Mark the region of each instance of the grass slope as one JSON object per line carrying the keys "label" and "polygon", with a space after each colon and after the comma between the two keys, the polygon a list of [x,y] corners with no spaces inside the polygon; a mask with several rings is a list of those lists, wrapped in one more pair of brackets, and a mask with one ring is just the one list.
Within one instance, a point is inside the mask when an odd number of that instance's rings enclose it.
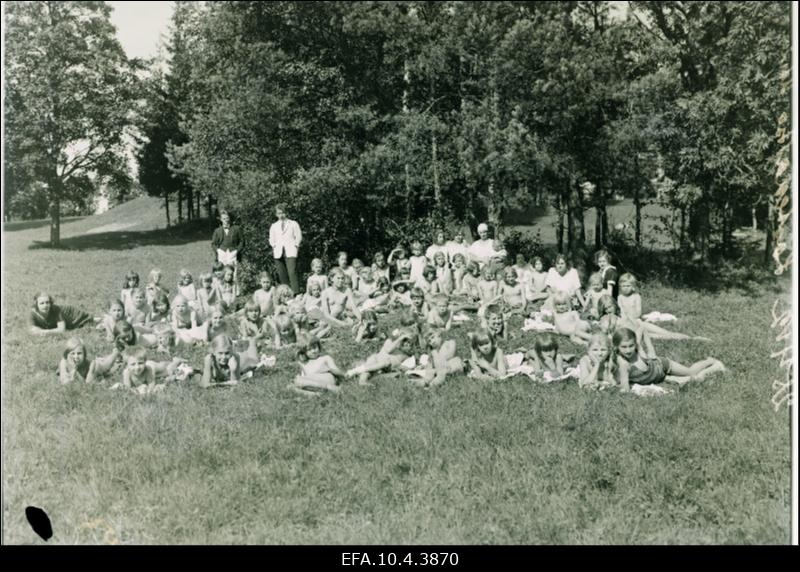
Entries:
{"label": "grass slope", "polygon": [[[40,542],[25,521],[24,508],[32,504],[46,509],[54,525],[53,543],[789,543],[790,525],[790,421],[786,408],[776,414],[771,408],[772,384],[782,373],[770,353],[780,348],[770,328],[772,304],[787,293],[767,290],[754,297],[733,290],[712,295],[644,285],[645,310],[672,312],[681,318],[675,329],[714,337],[714,343],[660,342],[657,350],[685,363],[713,354],[732,369],[730,376],[685,388],[678,394],[652,400],[580,391],[574,384],[539,386],[522,377],[492,384],[455,377],[434,391],[423,391],[396,380],[373,388],[345,387],[341,395],[309,399],[287,391],[285,385],[297,371],[291,351],[280,351],[276,369],[230,390],[202,390],[191,384],[173,387],[165,394],[143,398],[94,387],[57,385],[54,372],[64,339],[30,337],[25,331],[33,292],[47,288],[61,301],[99,313],[106,300],[118,295],[125,271],[162,267],[166,285],[174,285],[180,266],[197,272],[211,263],[208,237],[174,236],[145,227],[131,232],[153,232],[148,240],[105,237],[77,251],[30,248],[33,241],[46,238],[47,228],[6,232],[3,302],[3,541],[11,544]],[[349,338],[324,343],[341,367],[347,366],[376,348],[375,343],[355,347]],[[127,218],[94,217],[73,223],[83,233]],[[110,349],[95,331],[79,331],[93,353]],[[517,329],[508,347],[530,344],[530,337]],[[463,331],[455,332],[462,355],[466,350]],[[185,354],[199,365],[200,349]]]}

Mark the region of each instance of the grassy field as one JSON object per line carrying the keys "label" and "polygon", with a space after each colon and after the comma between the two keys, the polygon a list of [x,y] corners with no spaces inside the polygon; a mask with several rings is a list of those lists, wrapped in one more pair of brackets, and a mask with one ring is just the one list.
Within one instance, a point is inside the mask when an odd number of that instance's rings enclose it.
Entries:
{"label": "grassy field", "polygon": [[[772,411],[772,382],[783,374],[770,354],[781,347],[770,327],[775,299],[788,300],[788,285],[766,286],[759,293],[683,291],[651,283],[642,285],[645,309],[678,314],[677,330],[713,337],[713,343],[657,342],[659,352],[684,363],[713,355],[725,361],[732,373],[657,399],[580,391],[574,383],[540,387],[523,377],[485,384],[458,377],[429,392],[396,380],[370,389],[347,385],[340,395],[308,399],[284,389],[297,370],[291,351],[280,351],[276,368],[233,389],[204,391],[191,384],[172,386],[167,393],[143,398],[96,387],[58,385],[54,373],[64,338],[32,338],[26,331],[33,293],[46,288],[60,301],[99,313],[107,300],[118,295],[125,271],[161,267],[166,285],[175,284],[180,266],[197,271],[210,266],[211,252],[205,231],[176,235],[157,229],[164,216],[145,198],[102,215],[69,222],[63,228],[65,251],[39,248],[49,229],[24,223],[5,226],[3,302],[3,541],[10,544],[41,543],[24,520],[27,505],[44,507],[53,522],[53,543],[220,543],[629,544],[789,543],[790,537],[790,417],[787,409]],[[342,339],[324,343],[343,368],[376,348]],[[110,349],[97,333],[87,328],[79,333],[94,353]],[[509,347],[529,344],[531,339],[517,328]],[[463,329],[454,333],[463,356],[466,349]],[[199,365],[201,351],[185,354]]]}

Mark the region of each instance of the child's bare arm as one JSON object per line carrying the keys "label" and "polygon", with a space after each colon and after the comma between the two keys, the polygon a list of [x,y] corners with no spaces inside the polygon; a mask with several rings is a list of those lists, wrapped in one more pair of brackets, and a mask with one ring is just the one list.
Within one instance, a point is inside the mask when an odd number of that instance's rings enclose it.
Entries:
{"label": "child's bare arm", "polygon": [[69,373],[67,369],[67,364],[66,359],[62,358],[59,363],[59,379],[62,384],[68,384],[72,380],[72,376]]}
{"label": "child's bare arm", "polygon": [[208,387],[211,385],[212,365],[212,357],[210,354],[205,356],[204,361],[204,365],[203,372],[201,380],[201,387]]}
{"label": "child's bare arm", "polygon": [[123,378],[122,385],[126,388],[130,389],[131,387],[130,371],[126,368],[123,372]]}
{"label": "child's bare arm", "polygon": [[630,391],[629,378],[629,363],[620,357],[618,357],[618,373],[620,388],[620,392],[626,392]]}

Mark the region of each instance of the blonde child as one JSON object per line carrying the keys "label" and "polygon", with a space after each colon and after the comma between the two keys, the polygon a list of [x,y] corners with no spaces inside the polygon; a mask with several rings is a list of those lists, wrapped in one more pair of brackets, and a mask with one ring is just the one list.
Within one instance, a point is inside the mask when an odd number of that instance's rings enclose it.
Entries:
{"label": "blonde child", "polygon": [[235,305],[237,294],[236,275],[234,266],[227,265],[224,267],[222,280],[219,286],[220,303],[226,312],[231,312],[235,310]]}
{"label": "blonde child", "polygon": [[612,346],[617,360],[617,378],[621,391],[628,392],[631,384],[646,385],[672,382],[682,385],[694,381],[701,381],[713,373],[721,373],[727,371],[722,362],[714,358],[710,357],[695,363],[690,366],[685,366],[669,359],[644,355],[639,347],[635,332],[627,328],[618,328],[612,338]]}
{"label": "blonde child", "polygon": [[494,336],[487,330],[482,328],[470,334],[471,352],[471,356],[469,361],[470,369],[468,377],[480,380],[490,380],[502,378],[507,374],[507,364],[502,350],[497,345]]}
{"label": "blonde child", "polygon": [[530,303],[545,300],[550,296],[547,290],[547,274],[544,261],[541,257],[536,256],[532,260],[532,267],[528,274],[524,283],[526,300]]}
{"label": "blonde child", "polygon": [[[162,270],[155,268],[149,272],[147,285],[145,289],[146,303],[149,306],[157,294],[161,292],[168,295],[169,291],[160,284],[162,276]],[[133,296],[134,292],[131,293]]]}
{"label": "blonde child", "polygon": [[442,331],[437,328],[431,328],[427,333],[425,339],[429,358],[422,377],[415,381],[416,384],[425,387],[430,387],[440,385],[444,382],[448,374],[464,372],[464,363],[461,358],[456,355],[456,342],[452,340],[444,341]]}
{"label": "blonde child", "polygon": [[380,277],[385,277],[387,281],[391,281],[390,267],[386,260],[385,255],[381,252],[374,253],[372,268],[373,274],[376,280],[380,280]]}
{"label": "blonde child", "polygon": [[501,297],[506,309],[507,315],[524,315],[527,303],[524,293],[524,288],[518,281],[518,273],[515,267],[506,267],[503,274],[504,281],[499,284],[497,294]]}
{"label": "blonde child", "polygon": [[311,262],[311,273],[307,279],[306,288],[307,292],[309,288],[313,283],[319,285],[320,291],[324,291],[329,285],[328,277],[324,272],[324,268],[322,260],[318,258],[314,258]]}
{"label": "blonde child", "polygon": [[130,307],[132,307],[132,300],[131,293],[135,288],[139,288],[140,282],[140,278],[138,273],[134,271],[130,271],[126,274],[123,288],[120,294],[120,299],[127,314]]}
{"label": "blonde child", "polygon": [[262,339],[267,333],[268,326],[261,314],[259,304],[253,300],[249,300],[244,307],[244,312],[239,321],[239,325],[238,332],[241,339],[251,338]]}
{"label": "blonde child", "polygon": [[360,269],[360,277],[357,291],[354,292],[355,296],[355,302],[358,304],[362,303],[371,297],[373,293],[377,290],[377,283],[374,278],[373,273],[371,268],[366,266]]}
{"label": "blonde child", "polygon": [[598,302],[603,296],[608,295],[606,290],[603,287],[602,275],[598,272],[591,274],[588,281],[588,289],[585,294],[584,299],[584,303],[582,313],[584,317],[599,320],[600,316],[598,306]]}
{"label": "blonde child", "polygon": [[602,333],[592,335],[589,341],[586,354],[579,361],[579,387],[594,389],[600,389],[617,385],[614,380],[615,367],[615,360],[612,354],[610,341],[608,336]]}
{"label": "blonde child", "polygon": [[178,294],[182,295],[189,303],[191,305],[193,305],[197,298],[197,292],[191,272],[187,268],[182,268],[179,273],[179,277],[177,286],[178,290]]}
{"label": "blonde child", "polygon": [[[129,312],[126,313],[126,319],[132,326],[137,327],[141,330],[141,328],[146,328],[147,318],[151,311],[151,307],[147,301],[147,295],[141,288],[135,288],[131,293],[132,304]],[[163,292],[160,290],[153,291],[153,300],[155,296]]]}
{"label": "blonde child", "polygon": [[75,381],[86,382],[88,378],[93,365],[88,358],[84,343],[80,338],[73,337],[67,340],[58,368],[58,373],[59,381],[63,384],[67,384]]}
{"label": "blonde child", "polygon": [[172,303],[172,312],[170,325],[175,333],[177,340],[185,344],[195,344],[207,340],[207,328],[205,325],[199,326],[196,313],[189,305],[187,300],[181,295],[176,295]]}
{"label": "blonde child", "polygon": [[125,320],[125,311],[123,302],[119,300],[112,300],[105,315],[101,318],[99,323],[96,325],[96,329],[106,332],[106,341],[113,341],[114,337],[114,328],[117,322],[121,320]]}
{"label": "blonde child", "polygon": [[495,271],[488,263],[483,269],[481,273],[481,278],[477,283],[476,287],[480,303],[479,316],[485,315],[486,307],[498,301],[500,298],[498,294],[499,290],[499,284],[495,279]]}
{"label": "blonde child", "polygon": [[638,291],[638,283],[633,275],[626,273],[619,277],[619,294],[617,298],[621,317],[625,320],[648,333],[652,338],[661,339],[691,339],[701,341],[710,341],[709,338],[698,336],[692,336],[667,330],[657,325],[642,320],[641,297]]}
{"label": "blonde child", "polygon": [[228,328],[225,319],[225,314],[220,306],[215,306],[210,309],[210,313],[204,325],[205,331],[205,336],[204,341],[209,342],[219,335],[228,333]]}
{"label": "blonde child", "polygon": [[447,262],[446,251],[440,250],[434,254],[433,259],[435,271],[436,281],[438,292],[448,296],[454,292],[454,283],[453,274]]}
{"label": "blonde child", "polygon": [[644,329],[631,322],[620,317],[620,312],[619,307],[615,299],[608,294],[604,294],[598,302],[599,325],[600,331],[610,338],[618,328],[627,328],[633,330],[636,334],[639,345],[646,354],[651,355],[655,355],[655,350],[650,337]]}
{"label": "blonde child", "polygon": [[[259,284],[260,288],[253,293],[252,300],[258,305],[262,316],[274,315],[274,309],[273,307],[276,289],[273,284],[272,278],[267,271],[262,271],[259,275]],[[309,285],[311,282],[311,277],[309,277]]]}
{"label": "blonde child", "polygon": [[[126,366],[123,372],[122,381],[122,387],[126,389],[130,389],[140,393],[149,393],[157,390],[163,388],[163,385],[157,388],[155,372],[151,364],[148,364],[146,348],[136,347],[129,350],[125,358]],[[117,388],[112,385],[112,389]]]}
{"label": "blonde child", "polygon": [[273,319],[274,339],[274,347],[277,349],[293,345],[297,342],[298,337],[300,333],[299,327],[296,321],[292,319],[293,312],[283,313],[278,315]]}
{"label": "blonde child", "polygon": [[200,274],[199,279],[200,287],[196,290],[197,297],[195,301],[194,308],[197,314],[198,320],[204,321],[210,316],[212,309],[219,301],[217,293],[213,288],[213,276],[210,272]]}
{"label": "blonde child", "polygon": [[427,265],[427,259],[424,254],[424,249],[423,244],[418,240],[416,240],[411,243],[411,256],[409,256],[409,261],[411,269],[410,278],[417,283],[421,282],[424,279],[423,274]]}
{"label": "blonde child", "polygon": [[495,340],[508,340],[508,331],[505,312],[504,314],[501,306],[497,304],[490,304],[486,309],[483,319],[483,327],[488,330]]}
{"label": "blonde child", "polygon": [[336,326],[347,326],[353,324],[353,318],[360,319],[360,313],[355,304],[352,292],[345,284],[346,278],[344,272],[336,272],[333,276],[332,281],[332,285],[323,292],[321,306],[323,315],[326,321]]}
{"label": "blonde child", "polygon": [[428,326],[442,329],[444,331],[449,331],[452,325],[453,316],[453,312],[450,307],[448,298],[443,293],[432,297],[432,306],[427,315],[426,322]]}
{"label": "blonde child", "polygon": [[256,340],[252,338],[248,340],[248,348],[243,352],[236,352],[231,338],[225,334],[218,334],[211,341],[211,352],[205,356],[200,386],[204,388],[212,387],[237,385],[241,379],[260,367],[265,365],[265,356],[258,356]]}
{"label": "blonde child", "polygon": [[164,355],[171,357],[174,348],[176,344],[176,337],[174,332],[168,324],[159,324],[153,331],[157,344],[156,342],[155,352],[160,355]]}
{"label": "blonde child", "polygon": [[566,292],[558,292],[553,296],[554,312],[554,324],[556,333],[563,335],[569,336],[572,341],[576,343],[585,345],[591,337],[589,324],[581,319],[577,311],[571,309],[571,298]]}
{"label": "blonde child", "polygon": [[331,356],[324,353],[319,339],[313,336],[301,342],[298,348],[297,358],[302,371],[287,388],[304,395],[318,396],[320,389],[335,392],[340,390],[339,382],[344,375]]}
{"label": "blonde child", "polygon": [[294,299],[294,293],[289,285],[283,284],[277,286],[273,298],[273,315],[276,316],[285,313],[289,313],[289,307],[292,303]]}
{"label": "blonde child", "polygon": [[393,336],[384,341],[380,351],[369,356],[364,363],[347,371],[346,378],[358,377],[358,385],[367,386],[372,385],[368,380],[372,374],[382,371],[388,372],[397,372],[403,362],[413,354],[413,341],[416,337],[416,334],[407,329],[403,328],[393,332]]}
{"label": "blonde child", "polygon": [[466,260],[464,254],[458,253],[452,257],[452,269],[453,289],[452,293],[457,294],[461,294],[463,289],[463,278],[466,272]]}

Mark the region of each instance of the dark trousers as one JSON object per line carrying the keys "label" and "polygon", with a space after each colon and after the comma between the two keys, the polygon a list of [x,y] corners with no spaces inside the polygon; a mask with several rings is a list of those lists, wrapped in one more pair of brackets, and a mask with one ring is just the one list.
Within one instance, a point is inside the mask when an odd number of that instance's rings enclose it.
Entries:
{"label": "dark trousers", "polygon": [[300,294],[300,289],[296,271],[296,258],[293,257],[289,258],[283,255],[280,259],[275,259],[275,263],[277,270],[280,284],[290,284],[295,295]]}

